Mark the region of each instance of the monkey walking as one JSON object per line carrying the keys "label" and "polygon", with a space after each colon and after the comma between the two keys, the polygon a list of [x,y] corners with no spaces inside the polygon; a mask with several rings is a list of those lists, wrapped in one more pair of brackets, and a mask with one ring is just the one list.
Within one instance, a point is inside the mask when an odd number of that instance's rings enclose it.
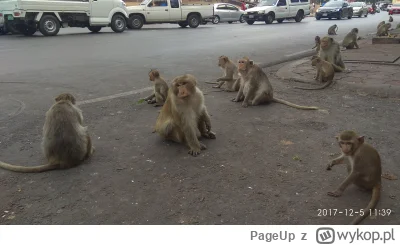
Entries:
{"label": "monkey walking", "polygon": [[368,190],[372,190],[372,197],[363,214],[355,218],[351,223],[354,225],[358,224],[370,214],[370,210],[376,206],[380,198],[381,188],[381,175],[382,171],[381,166],[381,159],[379,154],[374,147],[364,142],[364,136],[358,136],[354,131],[345,131],[336,137],[341,151],[342,155],[337,158],[332,160],[327,166],[327,170],[331,170],[334,165],[343,164],[346,157],[349,161],[347,166],[348,176],[334,192],[328,192],[329,196],[337,197],[341,196],[345,189],[351,184],[353,184],[361,188]]}
{"label": "monkey walking", "polygon": [[28,173],[49,171],[50,170],[71,168],[78,165],[90,157],[94,153],[94,148],[92,145],[91,139],[87,130],[87,126],[82,126],[83,120],[82,112],[75,104],[75,100],[74,96],[68,93],[63,93],[55,98],[56,103],[47,111],[43,130],[42,148],[48,163],[49,164],[29,167],[13,165],[0,161],[0,167],[11,171]]}
{"label": "monkey walking", "polygon": [[357,43],[358,28],[353,28],[345,37],[342,43],[343,50],[357,48],[355,49],[359,49],[359,47]]}
{"label": "monkey walking", "polygon": [[328,35],[337,35],[338,26],[335,24],[333,25],[330,27],[329,27],[328,31]]}
{"label": "monkey walking", "polygon": [[243,101],[242,104],[243,107],[248,107],[249,105],[256,106],[260,104],[271,102],[275,102],[287,105],[298,109],[311,110],[318,110],[318,107],[313,107],[301,106],[281,99],[273,98],[273,89],[271,84],[267,76],[262,69],[258,66],[251,60],[249,60],[246,56],[238,61],[238,69],[242,80],[240,88],[236,96],[232,101],[235,102],[239,102]]}
{"label": "monkey walking", "polygon": [[334,69],[331,63],[328,62],[323,60],[319,57],[317,56],[313,56],[311,62],[312,66],[315,66],[317,69],[317,74],[315,78],[315,79],[321,83],[325,83],[325,84],[319,87],[312,88],[298,87],[294,87],[294,88],[306,90],[318,90],[323,89],[327,87],[333,83],[333,79],[335,74]]}
{"label": "monkey walking", "polygon": [[162,78],[157,70],[151,70],[148,75],[149,75],[149,80],[153,82],[154,86],[154,89],[152,94],[145,98],[143,99],[149,104],[154,104],[154,107],[161,106],[163,105],[166,99],[168,93],[168,89],[169,89],[168,85],[163,78]]}

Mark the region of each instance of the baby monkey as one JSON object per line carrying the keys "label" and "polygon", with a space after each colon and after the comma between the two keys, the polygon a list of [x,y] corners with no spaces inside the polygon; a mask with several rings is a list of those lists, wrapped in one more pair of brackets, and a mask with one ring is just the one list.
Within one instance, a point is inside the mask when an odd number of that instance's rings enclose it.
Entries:
{"label": "baby monkey", "polygon": [[336,137],[342,153],[343,154],[327,165],[327,170],[331,170],[334,165],[343,164],[347,157],[347,166],[348,176],[334,192],[328,192],[329,196],[337,197],[341,196],[344,190],[352,183],[360,188],[368,190],[372,190],[372,197],[368,205],[361,214],[353,220],[351,224],[355,225],[361,222],[364,218],[370,214],[370,210],[374,208],[379,201],[381,190],[381,159],[379,154],[374,147],[364,142],[364,136],[359,136],[353,131],[345,131]]}
{"label": "baby monkey", "polygon": [[157,70],[151,70],[148,75],[149,75],[149,80],[153,82],[154,86],[154,90],[152,94],[145,98],[143,99],[149,103],[147,104],[154,104],[154,107],[161,106],[165,103],[167,96],[169,87],[168,86],[168,85],[163,78],[162,78]]}
{"label": "baby monkey", "polygon": [[316,48],[317,55],[319,52],[320,48],[321,40],[319,36],[316,36],[315,39],[315,45],[312,49]]}

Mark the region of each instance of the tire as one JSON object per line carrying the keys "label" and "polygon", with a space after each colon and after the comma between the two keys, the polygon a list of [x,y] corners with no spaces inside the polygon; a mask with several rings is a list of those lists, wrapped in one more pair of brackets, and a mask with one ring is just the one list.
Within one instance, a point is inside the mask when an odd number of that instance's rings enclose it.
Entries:
{"label": "tire", "polygon": [[189,27],[193,28],[197,28],[200,24],[202,20],[201,19],[198,14],[192,14],[188,16],[187,21],[188,21]]}
{"label": "tire", "polygon": [[45,36],[56,36],[58,33],[60,29],[60,24],[58,20],[55,16],[51,15],[43,15],[39,23],[39,31]]}
{"label": "tire", "polygon": [[246,21],[248,25],[253,25],[254,23],[254,21],[252,20],[248,20]]}
{"label": "tire", "polygon": [[243,15],[241,15],[239,19],[240,24],[241,23],[244,23],[245,21]]}
{"label": "tire", "polygon": [[279,23],[281,23],[285,20],[283,19],[277,19],[278,24]]}
{"label": "tire", "polygon": [[35,34],[37,30],[37,29],[36,25],[32,26],[23,25],[20,29],[20,32],[25,36],[31,36]]}
{"label": "tire", "polygon": [[357,18],[362,18],[362,14],[361,14],[357,16],[359,17]]}
{"label": "tire", "polygon": [[20,34],[19,30],[17,28],[16,24],[13,22],[9,23],[7,22],[6,30],[7,34],[9,32],[14,35],[16,34]]}
{"label": "tire", "polygon": [[316,20],[320,20],[322,18],[320,17],[316,17]]}
{"label": "tire", "polygon": [[304,13],[302,11],[298,11],[296,15],[295,20],[297,22],[301,22],[304,16]]}
{"label": "tire", "polygon": [[144,24],[144,21],[142,16],[138,15],[133,15],[129,17],[128,22],[127,24],[129,29],[141,29]]}
{"label": "tire", "polygon": [[368,17],[368,14],[365,14],[364,17]]}
{"label": "tire", "polygon": [[267,16],[266,14],[265,23],[268,24],[272,24],[272,23],[274,20],[275,19],[273,14],[268,14]]}
{"label": "tire", "polygon": [[88,26],[88,28],[91,32],[96,33],[97,33],[103,28],[100,26]]}
{"label": "tire", "polygon": [[352,19],[352,14],[351,12],[351,15],[350,15],[346,18],[351,19]]}
{"label": "tire", "polygon": [[111,24],[111,29],[116,33],[120,33],[124,32],[127,26],[126,20],[124,16],[120,14],[116,14],[112,17]]}
{"label": "tire", "polygon": [[342,12],[339,12],[337,19],[340,20],[342,19]]}
{"label": "tire", "polygon": [[207,25],[208,22],[207,21],[203,21],[202,24],[203,25]]}
{"label": "tire", "polygon": [[228,21],[229,24],[232,24],[234,22],[232,21]]}
{"label": "tire", "polygon": [[215,17],[212,22],[214,24],[218,24],[220,21],[220,17],[219,16],[215,16]]}
{"label": "tire", "polygon": [[186,22],[179,22],[178,25],[183,28],[186,28],[188,25],[188,23]]}

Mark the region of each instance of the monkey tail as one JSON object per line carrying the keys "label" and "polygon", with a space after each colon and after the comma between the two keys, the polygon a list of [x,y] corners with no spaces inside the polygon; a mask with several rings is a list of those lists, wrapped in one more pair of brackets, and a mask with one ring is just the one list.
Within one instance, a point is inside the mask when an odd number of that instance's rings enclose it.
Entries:
{"label": "monkey tail", "polygon": [[308,110],[316,110],[320,109],[318,107],[314,107],[302,106],[286,101],[281,99],[273,98],[273,102],[274,101],[278,103],[285,104],[285,105],[299,109]]}
{"label": "monkey tail", "polygon": [[333,83],[333,80],[331,80],[327,82],[323,85],[318,87],[309,88],[303,87],[293,87],[295,88],[305,90],[318,90],[323,89],[327,87]]}
{"label": "monkey tail", "polygon": [[380,183],[379,185],[375,186],[372,191],[372,196],[370,201],[368,205],[364,210],[364,212],[362,216],[359,216],[354,219],[350,224],[352,225],[356,225],[360,223],[363,220],[370,214],[370,210],[374,208],[377,204],[380,198],[381,187]]}
{"label": "monkey tail", "polygon": [[335,72],[343,72],[344,70],[345,69],[337,65],[332,63],[332,65],[334,68]]}
{"label": "monkey tail", "polygon": [[16,172],[29,173],[38,173],[56,169],[59,168],[59,164],[52,164],[35,166],[29,167],[23,166],[19,166],[13,165],[0,161],[0,168],[1,168]]}
{"label": "monkey tail", "polygon": [[205,83],[210,84],[219,84],[216,82],[210,82],[206,81]]}

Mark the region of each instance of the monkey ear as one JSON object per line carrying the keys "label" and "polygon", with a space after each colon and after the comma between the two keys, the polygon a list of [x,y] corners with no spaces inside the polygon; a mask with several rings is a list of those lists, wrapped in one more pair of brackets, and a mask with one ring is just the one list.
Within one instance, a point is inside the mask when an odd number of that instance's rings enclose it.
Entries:
{"label": "monkey ear", "polygon": [[335,136],[336,140],[339,140],[339,136]]}
{"label": "monkey ear", "polygon": [[227,56],[223,56],[223,59],[226,63],[228,61],[228,57]]}
{"label": "monkey ear", "polygon": [[249,64],[252,65],[254,65],[254,61],[253,60],[249,60]]}
{"label": "monkey ear", "polygon": [[366,136],[360,136],[359,135],[358,140],[360,144],[364,143],[364,137]]}

